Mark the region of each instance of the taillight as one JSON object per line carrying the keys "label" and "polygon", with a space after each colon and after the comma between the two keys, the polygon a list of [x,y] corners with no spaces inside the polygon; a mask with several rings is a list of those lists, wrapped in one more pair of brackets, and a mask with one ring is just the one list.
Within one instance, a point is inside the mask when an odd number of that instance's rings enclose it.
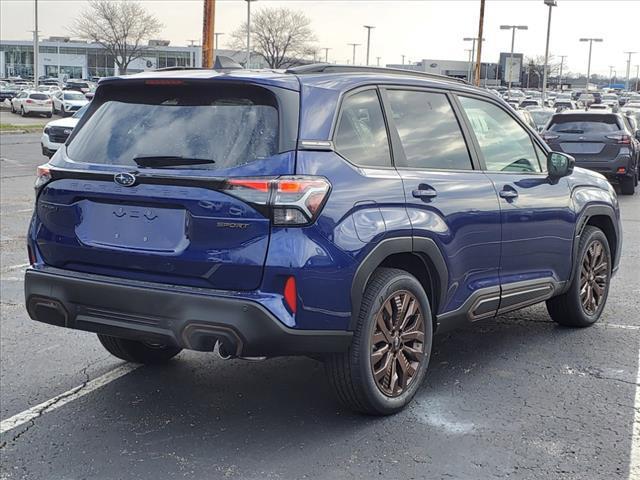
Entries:
{"label": "taillight", "polygon": [[30,245],[27,245],[28,260],[30,265],[34,265],[36,262],[36,258],[34,254],[33,250]]}
{"label": "taillight", "polygon": [[28,99],[27,98],[26,103],[30,104],[34,103],[34,101],[30,99]]}
{"label": "taillight", "polygon": [[37,192],[43,187],[51,180],[51,176],[50,169],[48,164],[44,164],[37,167],[37,176],[35,182],[34,187]]}
{"label": "taillight", "polygon": [[331,185],[324,177],[304,176],[284,176],[277,178],[234,178],[227,180],[225,191],[251,204],[267,207],[271,214],[274,225],[295,226],[303,226],[313,223],[316,219],[328,197]]}
{"label": "taillight", "polygon": [[610,135],[606,136],[607,139],[616,140],[618,144],[623,144],[627,145],[631,144],[631,137],[627,135],[621,134],[618,134],[614,135]]}

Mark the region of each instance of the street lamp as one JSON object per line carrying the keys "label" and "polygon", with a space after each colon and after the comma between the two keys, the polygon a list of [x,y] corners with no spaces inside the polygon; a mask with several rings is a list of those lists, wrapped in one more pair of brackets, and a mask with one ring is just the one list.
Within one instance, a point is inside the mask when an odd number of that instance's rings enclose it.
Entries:
{"label": "street lamp", "polygon": [[370,44],[371,30],[376,27],[375,26],[367,25],[363,25],[365,26],[363,27],[367,29],[367,40],[366,59],[366,63],[367,67],[369,65],[370,51]]}
{"label": "street lamp", "polygon": [[509,60],[509,67],[508,90],[508,99],[510,99],[513,71],[512,73],[513,65],[513,58],[515,38],[515,30],[528,30],[528,26],[524,25],[501,25],[500,28],[502,30],[512,30],[512,34],[511,49]]}
{"label": "street lamp", "polygon": [[402,56],[401,54],[402,60],[402,65],[406,64],[405,63],[405,56],[407,56],[403,54]]}
{"label": "street lamp", "polygon": [[328,51],[332,48],[326,47],[323,48],[325,52],[325,63],[328,63]]}
{"label": "street lamp", "polygon": [[348,43],[348,45],[352,46],[353,50],[352,59],[352,64],[355,65],[356,53],[356,47],[361,45],[362,44],[354,43]]}
{"label": "street lamp", "polygon": [[582,42],[589,42],[589,52],[588,61],[587,80],[586,85],[587,91],[589,91],[589,87],[590,75],[591,64],[592,46],[593,42],[603,42],[603,38],[580,38],[579,41]]}
{"label": "street lamp", "polygon": [[379,56],[376,57],[377,61],[377,66],[380,66],[380,63],[381,57]]}
{"label": "street lamp", "polygon": [[471,77],[471,71],[472,61],[473,49],[465,49],[465,52],[468,52],[468,67],[467,78],[470,79]]}
{"label": "street lamp", "polygon": [[549,7],[547,32],[546,43],[545,55],[543,75],[542,92],[542,101],[544,102],[546,99],[547,75],[548,75],[547,71],[549,52],[550,31],[551,25],[552,8],[558,5],[556,0],[544,0],[544,4]]}
{"label": "street lamp", "polygon": [[248,70],[251,66],[250,62],[251,58],[251,39],[250,41],[251,33],[251,3],[258,0],[245,0],[247,3],[247,42],[246,63],[246,67]]}
{"label": "street lamp", "polygon": [[630,91],[630,72],[631,60],[631,56],[638,52],[623,52],[628,55],[627,65],[626,74],[626,82],[625,87],[626,91]]}
{"label": "street lamp", "polygon": [[610,71],[609,78],[610,76],[610,81],[609,85],[610,89],[613,83],[613,78],[614,66],[609,66]]}
{"label": "street lamp", "polygon": [[[462,39],[464,40],[462,41],[472,41],[472,52],[471,57],[469,61],[470,62],[468,70],[468,74],[467,77],[470,83],[472,83],[472,66],[475,62],[475,58],[476,42],[478,39],[478,37],[466,37]],[[487,40],[483,38],[482,41],[483,41]]]}
{"label": "street lamp", "polygon": [[567,58],[567,55],[561,55],[560,57],[561,59],[559,77],[559,89],[562,90],[562,76],[564,63],[564,59]]}

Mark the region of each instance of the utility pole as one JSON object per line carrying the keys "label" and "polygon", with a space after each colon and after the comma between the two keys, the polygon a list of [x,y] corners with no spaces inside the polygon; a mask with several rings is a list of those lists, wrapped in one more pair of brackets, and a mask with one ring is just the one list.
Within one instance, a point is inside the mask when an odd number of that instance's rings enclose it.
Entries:
{"label": "utility pole", "polygon": [[354,43],[348,43],[348,45],[352,46],[353,50],[352,59],[352,64],[355,65],[356,55],[356,47],[361,45],[362,44]]}
{"label": "utility pole", "polygon": [[591,68],[591,64],[592,46],[593,42],[601,42],[604,40],[601,38],[580,38],[579,41],[582,42],[589,42],[588,68],[587,72],[586,87],[587,91],[589,91],[590,74]]}
{"label": "utility pole", "polygon": [[322,48],[325,50],[325,63],[329,63],[328,60],[328,52],[331,48],[326,47]]}
{"label": "utility pole", "polygon": [[623,52],[628,55],[626,73],[626,79],[625,88],[628,92],[630,89],[630,74],[631,58],[633,54],[637,53],[638,52]]}
{"label": "utility pole", "polygon": [[370,46],[371,30],[376,27],[375,26],[367,25],[363,25],[365,26],[363,27],[367,29],[367,40],[366,59],[366,63],[367,67],[369,65],[370,51]]}
{"label": "utility pole", "polygon": [[377,66],[380,66],[380,63],[381,57],[379,56],[376,57],[377,61]]}
{"label": "utility pole", "polygon": [[38,72],[39,54],[39,43],[38,20],[38,0],[34,0],[34,22],[35,26],[33,34],[33,42],[34,46],[33,63],[34,85],[37,89],[39,78]]}
{"label": "utility pole", "polygon": [[215,0],[204,0],[203,18],[202,47],[202,64],[203,68],[213,68],[214,49],[213,46],[214,33],[215,15]]}
{"label": "utility pole", "polygon": [[[528,30],[528,26],[524,25],[501,25],[500,28],[502,30],[512,30],[511,51],[509,59],[508,89],[508,99],[510,99],[510,94],[512,85],[513,69],[513,58],[515,39],[515,30]],[[520,71],[519,73],[518,78],[520,75]]]}
{"label": "utility pole", "polygon": [[611,89],[611,87],[613,83],[613,76],[614,66],[609,66],[610,72],[609,76],[610,80],[609,86]]}
{"label": "utility pole", "polygon": [[475,85],[480,87],[481,65],[481,60],[483,37],[484,12],[485,6],[485,0],[481,0],[480,7],[480,16],[479,21],[478,40],[477,57],[475,69]]}
{"label": "utility pole", "polygon": [[562,79],[563,67],[565,58],[567,58],[567,55],[561,55],[560,57],[561,59],[559,77],[559,87],[561,91],[562,89]]}
{"label": "utility pole", "polygon": [[401,55],[402,59],[402,65],[406,64],[405,63],[405,55]]}
{"label": "utility pole", "polygon": [[549,47],[551,23],[552,11],[553,7],[557,6],[557,0],[544,0],[545,5],[549,6],[548,21],[547,32],[545,54],[544,68],[543,72],[542,95],[542,102],[544,103],[546,100],[546,93],[548,73],[547,71],[548,69]]}

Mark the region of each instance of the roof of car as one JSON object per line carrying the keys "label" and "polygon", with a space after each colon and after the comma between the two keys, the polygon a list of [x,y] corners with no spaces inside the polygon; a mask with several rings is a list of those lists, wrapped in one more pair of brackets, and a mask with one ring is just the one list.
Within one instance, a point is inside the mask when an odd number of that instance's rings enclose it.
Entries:
{"label": "roof of car", "polygon": [[[394,84],[424,86],[436,86],[478,92],[494,98],[492,94],[484,89],[471,86],[459,79],[436,75],[432,75],[416,71],[368,67],[346,69],[348,66],[331,65],[332,68],[327,71],[299,70],[295,69],[285,70],[262,69],[256,70],[238,69],[223,71],[218,71],[210,69],[194,69],[149,71],[127,76],[101,78],[100,84],[113,83],[124,81],[154,79],[166,79],[201,80],[216,79],[232,81],[244,81],[299,91],[304,86],[343,91],[350,90],[361,85],[370,84]],[[346,71],[341,71],[335,67],[344,67]]]}

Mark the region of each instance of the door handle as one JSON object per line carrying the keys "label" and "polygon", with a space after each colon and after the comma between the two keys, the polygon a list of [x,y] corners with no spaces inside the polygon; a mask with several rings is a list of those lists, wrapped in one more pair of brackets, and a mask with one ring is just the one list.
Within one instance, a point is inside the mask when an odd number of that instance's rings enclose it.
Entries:
{"label": "door handle", "polygon": [[513,199],[518,197],[518,192],[512,187],[505,186],[499,193],[499,196],[502,198],[509,200],[509,199]]}
{"label": "door handle", "polygon": [[437,191],[432,188],[426,187],[421,185],[419,188],[412,191],[412,196],[415,198],[428,199],[435,198],[437,195]]}

